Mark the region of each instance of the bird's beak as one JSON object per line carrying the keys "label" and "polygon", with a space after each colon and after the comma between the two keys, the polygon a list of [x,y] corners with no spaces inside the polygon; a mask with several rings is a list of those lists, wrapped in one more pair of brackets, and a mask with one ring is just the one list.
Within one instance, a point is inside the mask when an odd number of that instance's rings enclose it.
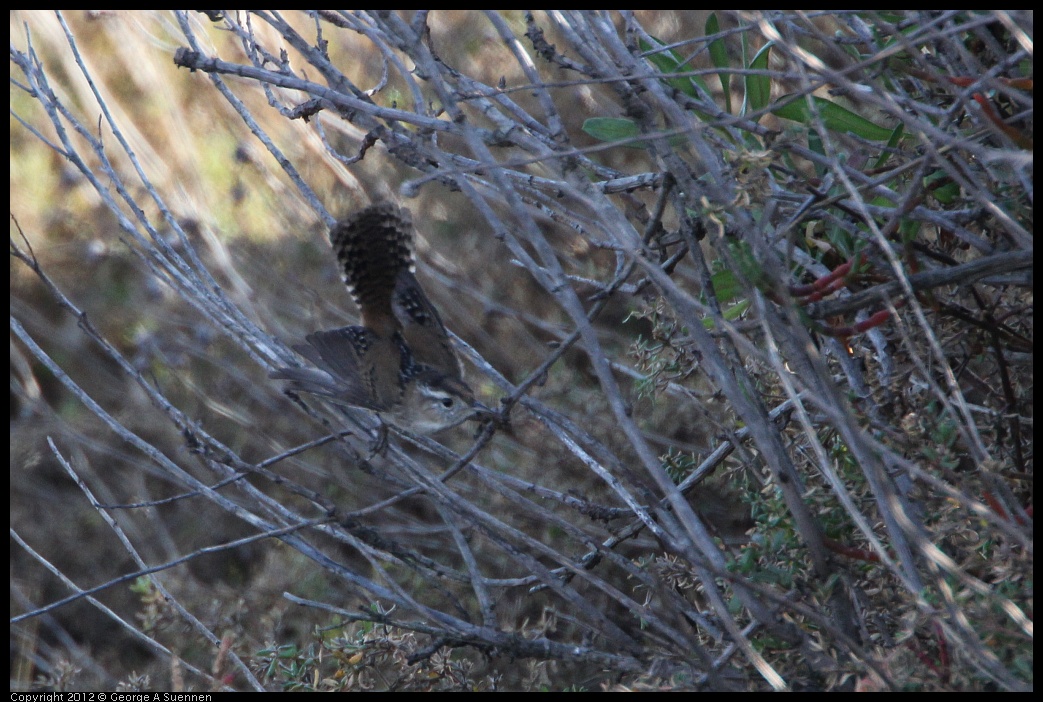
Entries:
{"label": "bird's beak", "polygon": [[479,401],[475,400],[471,406],[473,413],[473,417],[477,419],[489,418],[497,415],[497,413]]}

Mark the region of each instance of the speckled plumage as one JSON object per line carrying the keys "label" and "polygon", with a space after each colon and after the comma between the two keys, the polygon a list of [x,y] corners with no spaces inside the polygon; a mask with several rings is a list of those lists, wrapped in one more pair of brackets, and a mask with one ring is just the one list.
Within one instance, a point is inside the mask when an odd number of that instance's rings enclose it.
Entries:
{"label": "speckled plumage", "polygon": [[378,203],[338,222],[330,231],[330,240],[345,282],[360,311],[362,324],[312,333],[295,349],[317,368],[282,368],[271,376],[292,381],[292,388],[324,396],[347,405],[373,410],[394,425],[426,433],[458,424],[484,408],[474,400],[473,394],[462,378],[462,366],[450,343],[445,326],[414,276],[413,226],[409,212],[389,203]]}

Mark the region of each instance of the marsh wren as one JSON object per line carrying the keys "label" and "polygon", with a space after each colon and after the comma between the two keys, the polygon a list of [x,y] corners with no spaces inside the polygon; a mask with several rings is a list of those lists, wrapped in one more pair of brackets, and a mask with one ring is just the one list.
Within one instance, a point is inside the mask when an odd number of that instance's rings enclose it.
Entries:
{"label": "marsh wren", "polygon": [[366,208],[336,223],[329,236],[347,287],[360,311],[362,324],[311,333],[294,349],[317,368],[280,368],[269,375],[273,378],[293,381],[289,387],[329,398],[338,403],[375,411],[385,423],[424,435],[457,425],[472,416],[490,411],[476,401],[470,388],[462,379],[462,367],[439,315],[414,276],[413,226],[408,211],[389,203],[379,203]]}

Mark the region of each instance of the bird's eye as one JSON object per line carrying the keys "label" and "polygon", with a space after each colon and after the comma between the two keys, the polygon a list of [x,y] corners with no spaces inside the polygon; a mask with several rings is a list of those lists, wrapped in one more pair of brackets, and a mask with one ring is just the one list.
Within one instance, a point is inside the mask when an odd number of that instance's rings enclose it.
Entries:
{"label": "bird's eye", "polygon": [[454,404],[454,399],[450,397],[444,397],[441,401],[443,407],[447,408],[452,408]]}

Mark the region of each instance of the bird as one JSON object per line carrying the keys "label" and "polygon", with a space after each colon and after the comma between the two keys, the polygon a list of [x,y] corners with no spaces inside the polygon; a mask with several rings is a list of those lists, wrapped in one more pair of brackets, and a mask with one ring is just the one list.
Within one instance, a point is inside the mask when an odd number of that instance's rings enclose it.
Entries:
{"label": "bird", "polygon": [[491,411],[475,399],[473,392],[463,378],[463,369],[440,316],[415,277],[414,229],[410,212],[389,202],[378,202],[340,220],[330,229],[330,241],[347,287],[360,311],[360,324],[314,332],[305,336],[305,343],[292,347],[315,367],[283,367],[271,372],[270,378],[290,381],[288,389],[322,396],[338,404],[374,411],[385,424],[420,434],[431,434]]}

